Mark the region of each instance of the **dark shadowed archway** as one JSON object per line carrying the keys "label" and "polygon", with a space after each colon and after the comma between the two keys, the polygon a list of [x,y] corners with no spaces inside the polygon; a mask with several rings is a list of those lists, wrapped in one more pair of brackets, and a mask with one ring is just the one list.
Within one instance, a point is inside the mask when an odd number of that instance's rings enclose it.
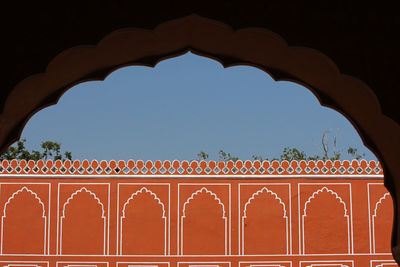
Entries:
{"label": "dark shadowed archway", "polygon": [[[0,117],[0,147],[3,149],[18,138],[25,124],[32,115],[50,104],[54,104],[65,91],[80,82],[105,78],[108,74],[118,68],[128,65],[148,65],[153,66],[159,61],[189,51],[218,60],[225,66],[244,64],[255,66],[269,73],[277,80],[289,80],[302,84],[311,90],[324,106],[332,107],[348,118],[358,131],[365,144],[378,156],[385,170],[385,184],[391,192],[396,203],[400,202],[400,166],[398,155],[400,148],[400,126],[382,113],[379,102],[372,90],[363,82],[353,77],[341,73],[333,61],[320,52],[307,48],[289,46],[281,37],[265,29],[255,28],[234,31],[228,26],[219,22],[192,15],[183,18],[167,22],[152,30],[127,28],[109,34],[95,46],[85,46],[75,47],[62,52],[51,61],[44,72],[27,78],[19,83],[9,95],[5,103],[3,112]],[[400,207],[395,205],[395,223],[392,247],[396,260],[400,262],[400,234],[398,230]]]}

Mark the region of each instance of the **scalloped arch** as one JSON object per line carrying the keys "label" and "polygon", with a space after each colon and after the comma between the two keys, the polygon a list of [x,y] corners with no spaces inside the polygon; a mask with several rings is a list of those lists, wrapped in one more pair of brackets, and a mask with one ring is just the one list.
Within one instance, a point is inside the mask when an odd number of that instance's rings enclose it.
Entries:
{"label": "scalloped arch", "polygon": [[192,201],[196,199],[202,194],[204,194],[209,195],[210,199],[214,200],[217,204],[217,205],[221,207],[222,214],[222,218],[225,218],[226,220],[225,208],[224,204],[221,201],[216,194],[204,187],[202,187],[202,188],[198,190],[191,194],[191,195],[186,201],[183,206],[182,212],[182,216],[183,218],[186,217],[186,209],[187,205],[190,205],[191,201]]}
{"label": "scalloped arch", "polygon": [[[375,152],[382,163],[385,171],[385,184],[393,195],[394,200],[398,203],[400,196],[400,160],[398,156],[400,149],[400,126],[381,112],[379,102],[372,90],[363,82],[353,77],[341,73],[331,59],[316,50],[302,47],[291,47],[278,35],[261,28],[253,28],[234,30],[225,24],[194,15],[163,23],[153,30],[148,30],[135,28],[118,30],[108,35],[95,46],[80,46],[69,49],[56,56],[48,65],[44,73],[33,75],[18,83],[6,100],[3,112],[0,116],[0,145],[3,150],[19,137],[25,124],[33,114],[45,107],[56,103],[63,92],[80,82],[105,78],[107,74],[119,67],[133,64],[153,66],[160,60],[189,51],[215,59],[225,66],[240,64],[248,64],[269,72],[275,79],[294,81],[308,87],[317,97],[322,105],[331,107],[345,115],[358,131],[365,145]],[[400,262],[400,235],[395,227],[393,243]],[[400,205],[395,205],[398,209]]]}
{"label": "scalloped arch", "polygon": [[165,219],[166,219],[165,212],[165,207],[164,205],[155,193],[145,187],[143,187],[131,195],[125,203],[124,203],[122,211],[122,218],[126,218],[126,213],[125,213],[127,206],[132,205],[132,203],[134,200],[134,198],[144,194],[146,194],[153,198],[153,199],[162,209],[162,218]]}

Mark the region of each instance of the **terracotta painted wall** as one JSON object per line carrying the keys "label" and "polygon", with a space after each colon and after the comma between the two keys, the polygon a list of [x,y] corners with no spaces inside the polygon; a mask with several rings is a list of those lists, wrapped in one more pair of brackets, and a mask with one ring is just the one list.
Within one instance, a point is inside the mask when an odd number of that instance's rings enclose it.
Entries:
{"label": "terracotta painted wall", "polygon": [[[229,267],[233,266],[250,267],[320,267],[325,266],[336,267],[381,267],[396,266],[390,253],[390,236],[392,224],[393,208],[391,198],[384,187],[381,169],[374,172],[367,168],[360,168],[351,174],[335,173],[316,174],[318,170],[299,175],[305,168],[299,168],[296,172],[286,173],[289,167],[274,174],[248,174],[239,174],[235,164],[231,169],[232,173],[196,174],[183,174],[178,171],[182,164],[168,173],[155,173],[165,171],[162,166],[150,166],[153,173],[129,174],[135,167],[119,168],[111,162],[102,169],[110,168],[104,173],[92,164],[74,163],[69,166],[57,166],[54,162],[32,165],[3,162],[0,169],[0,207],[2,211],[0,241],[0,263],[5,266],[132,266]],[[198,173],[211,171],[204,166],[198,166]],[[67,173],[66,169],[74,165],[75,174]]]}

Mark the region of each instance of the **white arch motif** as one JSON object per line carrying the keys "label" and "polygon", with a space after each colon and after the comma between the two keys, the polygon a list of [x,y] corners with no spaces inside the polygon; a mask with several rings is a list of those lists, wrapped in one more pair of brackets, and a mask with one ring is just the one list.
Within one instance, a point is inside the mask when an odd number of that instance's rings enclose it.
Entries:
{"label": "white arch motif", "polygon": [[133,201],[135,197],[136,197],[140,194],[146,193],[150,193],[150,194],[158,203],[162,207],[163,211],[162,219],[164,219],[164,255],[167,255],[167,226],[165,213],[166,213],[164,204],[163,204],[158,196],[150,190],[145,187],[142,187],[141,189],[132,194],[124,204],[122,212],[122,215],[120,219],[120,226],[121,224],[120,231],[120,249],[119,254],[122,255],[122,251],[123,251],[122,247],[123,245],[122,241],[123,231],[123,219],[125,219],[126,218],[125,213],[126,206],[128,205],[130,201]]}
{"label": "white arch motif", "polygon": [[376,266],[377,267],[395,267],[399,266],[396,264],[398,263],[392,262],[388,263],[383,263]]}
{"label": "white arch motif", "polygon": [[377,214],[377,211],[379,207],[382,203],[382,201],[386,199],[387,196],[390,196],[390,193],[388,192],[384,194],[378,201],[375,206],[374,212],[373,215],[375,218]]}
{"label": "white arch motif", "polygon": [[221,201],[217,196],[216,194],[204,187],[194,192],[186,201],[183,206],[183,213],[182,217],[185,217],[186,215],[185,213],[186,209],[186,205],[190,203],[194,198],[194,197],[199,195],[200,194],[207,193],[214,197],[214,199],[218,201],[218,204],[222,206],[223,212],[222,218],[226,219],[225,213],[225,209],[224,205]]}
{"label": "white arch motif", "polygon": [[228,242],[227,239],[227,218],[225,215],[225,207],[221,200],[220,200],[216,194],[209,190],[205,187],[202,187],[202,188],[194,192],[186,201],[183,206],[183,208],[180,225],[181,229],[181,237],[180,235],[181,241],[181,245],[180,249],[181,255],[184,255],[183,250],[183,239],[184,241],[183,235],[184,237],[183,232],[184,218],[186,218],[186,213],[185,215],[186,209],[186,205],[190,203],[190,201],[194,200],[194,197],[199,195],[202,194],[210,194],[218,203],[218,205],[222,206],[223,213],[222,215],[222,219],[224,219],[225,233],[225,255],[227,255]]}
{"label": "white arch motif", "polygon": [[107,254],[106,253],[106,218],[105,213],[104,206],[96,194],[89,190],[84,187],[80,188],[82,189],[77,190],[72,194],[71,195],[64,204],[63,207],[60,225],[60,254],[62,254],[62,247],[63,225],[63,221],[65,218],[65,212],[67,205],[69,205],[71,200],[77,195],[80,193],[85,192],[90,194],[97,202],[101,207],[102,209],[102,214],[101,218],[103,219],[104,230],[103,231],[104,236],[103,237],[103,255]]}
{"label": "white arch motif", "polygon": [[27,192],[34,196],[37,201],[38,201],[42,208],[42,217],[44,220],[44,250],[44,255],[46,251],[46,241],[47,235],[46,231],[47,225],[47,218],[45,215],[45,208],[44,204],[41,199],[40,199],[36,193],[25,186],[13,193],[8,199],[4,206],[3,210],[1,230],[1,241],[0,254],[3,254],[3,234],[4,220],[6,217],[6,211],[7,207],[14,198],[25,190]]}
{"label": "white arch motif", "polygon": [[375,206],[374,211],[372,217],[372,236],[373,240],[372,243],[373,253],[376,253],[375,234],[375,222],[377,214],[377,211],[379,207],[386,198],[387,197],[389,196],[390,198],[390,194],[391,193],[387,192],[379,199]]}
{"label": "white arch motif", "polygon": [[284,203],[280,197],[274,192],[265,187],[263,187],[263,188],[252,194],[253,195],[249,198],[244,207],[244,213],[243,217],[246,218],[247,207],[255,198],[257,196],[263,193],[270,194],[277,200],[279,201],[280,205],[282,205],[284,213],[283,217],[286,218],[287,218],[286,211],[286,207]]}
{"label": "white arch motif", "polygon": [[307,267],[327,267],[329,266],[336,267],[340,265],[340,267],[349,267],[349,265],[337,263],[325,263],[321,264],[313,264],[305,266]]}
{"label": "white arch motif", "polygon": [[274,200],[278,200],[283,209],[283,216],[281,216],[285,219],[286,225],[285,230],[286,228],[286,254],[289,254],[289,250],[288,233],[289,233],[288,228],[288,219],[286,211],[286,207],[285,204],[279,196],[274,192],[265,187],[263,187],[263,188],[252,194],[253,195],[249,198],[244,207],[244,210],[242,218],[242,243],[242,249],[241,251],[242,255],[245,255],[245,246],[244,242],[245,230],[244,224],[245,225],[244,221],[247,216],[247,208],[255,198],[257,196],[264,193],[266,194],[270,194],[276,199]]}
{"label": "white arch motif", "polygon": [[350,224],[348,212],[346,207],[346,203],[343,200],[335,191],[331,190],[324,186],[320,189],[314,192],[308,199],[305,203],[303,211],[302,220],[302,253],[305,254],[305,248],[304,227],[304,220],[307,215],[307,207],[311,202],[318,194],[322,192],[326,192],[331,194],[336,197],[334,198],[339,200],[339,202],[343,205],[344,211],[344,216],[346,219],[347,224],[348,242],[348,252],[350,255],[351,251],[351,241],[350,228]]}
{"label": "white arch motif", "polygon": [[320,193],[325,191],[326,192],[330,193],[335,196],[336,200],[337,198],[343,206],[344,207],[345,215],[343,216],[348,216],[347,211],[346,205],[342,198],[335,192],[334,191],[327,188],[328,187],[324,187],[314,192],[308,199],[305,204],[304,213],[303,211],[303,216],[307,216],[306,211],[307,213],[307,207],[313,199]]}

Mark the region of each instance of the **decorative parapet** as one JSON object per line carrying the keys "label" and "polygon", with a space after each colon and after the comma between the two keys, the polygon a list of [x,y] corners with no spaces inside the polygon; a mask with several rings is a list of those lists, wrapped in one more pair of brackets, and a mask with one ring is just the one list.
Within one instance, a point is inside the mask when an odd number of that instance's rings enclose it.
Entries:
{"label": "decorative parapet", "polygon": [[68,175],[155,175],[159,176],[166,175],[211,175],[215,176],[232,175],[287,175],[291,176],[302,175],[383,175],[383,170],[380,162],[363,160],[343,161],[281,161],[262,161],[235,161],[220,162],[210,161],[180,161],[176,160],[172,161],[145,161],[140,160],[116,161],[115,160],[98,162],[97,160],[90,161],[86,160],[64,161],[59,160],[55,161],[49,160],[45,161],[41,160],[37,161],[13,160],[9,161],[5,160],[0,162],[0,175]]}

